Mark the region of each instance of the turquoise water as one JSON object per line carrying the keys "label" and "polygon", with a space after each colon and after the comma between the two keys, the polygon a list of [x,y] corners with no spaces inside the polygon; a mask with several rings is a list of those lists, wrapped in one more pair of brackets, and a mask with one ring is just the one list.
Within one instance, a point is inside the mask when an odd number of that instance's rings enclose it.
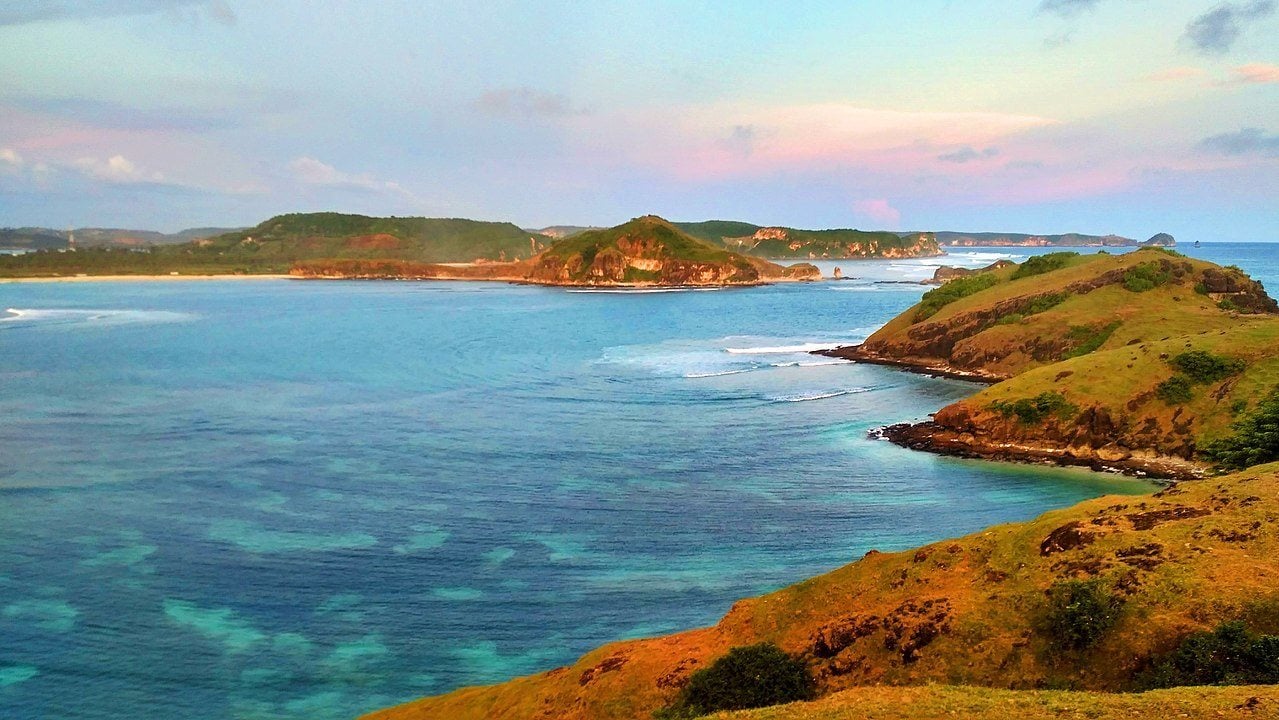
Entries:
{"label": "turquoise water", "polygon": [[[1036,514],[1102,493],[1142,491],[1140,482],[1079,471],[995,465],[916,454],[864,437],[868,428],[923,415],[972,391],[969,385],[808,356],[803,349],[856,341],[917,299],[923,287],[875,283],[929,274],[929,261],[842,264],[862,281],[702,292],[618,294],[484,284],[266,281],[1,285],[0,348],[0,718],[338,718],[430,693],[554,667],[605,641],[713,623],[732,602],[840,566],[872,548],[897,549]],[[1215,247],[1218,260],[1276,275],[1268,249]],[[946,261],[983,265],[1004,251],[973,251]]]}

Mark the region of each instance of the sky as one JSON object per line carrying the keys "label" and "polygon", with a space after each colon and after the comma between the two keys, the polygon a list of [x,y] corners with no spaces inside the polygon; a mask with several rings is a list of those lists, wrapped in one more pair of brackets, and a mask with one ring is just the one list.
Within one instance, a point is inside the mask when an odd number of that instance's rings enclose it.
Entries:
{"label": "sky", "polygon": [[1141,239],[1166,231],[1185,241],[1279,241],[1279,0],[843,0],[839,2],[541,0],[325,2],[206,0],[0,0],[0,226],[178,228],[253,225],[275,214],[316,210],[512,221],[524,227],[615,224],[649,212],[677,220],[726,219],[811,228],[1115,233]]}

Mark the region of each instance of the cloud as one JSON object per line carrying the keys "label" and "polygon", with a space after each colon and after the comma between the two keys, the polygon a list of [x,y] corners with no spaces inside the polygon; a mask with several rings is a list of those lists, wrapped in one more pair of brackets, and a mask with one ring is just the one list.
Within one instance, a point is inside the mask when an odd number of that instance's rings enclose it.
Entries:
{"label": "cloud", "polygon": [[203,10],[213,21],[226,25],[234,24],[236,19],[233,10],[222,0],[41,0],[37,2],[7,2],[0,4],[0,26],[22,25],[41,22],[88,19],[170,12],[187,9]]}
{"label": "cloud", "polygon": [[1074,15],[1084,11],[1093,9],[1101,0],[1042,0],[1038,7],[1038,12],[1043,13],[1050,13],[1065,16]]}
{"label": "cloud", "polygon": [[753,125],[735,125],[728,137],[721,142],[721,146],[731,153],[747,158],[753,151],[759,132]]}
{"label": "cloud", "polygon": [[537,91],[526,87],[516,87],[490,90],[479,96],[472,104],[473,108],[484,114],[496,117],[528,117],[549,118],[582,114],[573,108],[569,100],[561,95]]}
{"label": "cloud", "polygon": [[975,160],[995,157],[1000,153],[997,147],[988,147],[979,151],[970,146],[966,145],[952,152],[937,156],[938,160],[945,162],[960,164],[966,163]]}
{"label": "cloud", "polygon": [[1279,66],[1261,63],[1253,63],[1238,67],[1232,70],[1235,82],[1253,84],[1262,84],[1279,83]]}
{"label": "cloud", "polygon": [[7,148],[0,148],[0,164],[12,167],[21,167],[24,163],[22,156],[14,150],[6,147]]}
{"label": "cloud", "polygon": [[1202,76],[1204,72],[1202,69],[1186,66],[1170,68],[1144,77],[1144,80],[1152,82],[1169,82],[1187,80]]}
{"label": "cloud", "polygon": [[1204,55],[1223,54],[1231,49],[1241,35],[1247,24],[1271,15],[1275,9],[1275,0],[1252,0],[1246,3],[1225,3],[1218,6],[1191,21],[1187,26],[1182,40],[1196,51]]}
{"label": "cloud", "polygon": [[1201,149],[1213,153],[1230,156],[1246,156],[1279,157],[1279,134],[1271,134],[1259,128],[1244,128],[1236,132],[1220,134],[1205,139],[1198,144]]}
{"label": "cloud", "polygon": [[158,172],[146,173],[141,170],[131,161],[121,155],[117,154],[104,161],[97,158],[80,158],[72,164],[89,178],[115,183],[164,182],[164,175]]}
{"label": "cloud", "polygon": [[900,212],[885,199],[864,199],[853,202],[853,210],[858,216],[871,221],[884,228],[895,228],[900,224],[901,216]]}
{"label": "cloud", "polygon": [[288,164],[288,168],[296,179],[305,184],[311,185],[355,189],[376,192],[390,192],[415,201],[417,197],[396,182],[381,180],[368,173],[353,174],[344,172],[315,158],[304,156],[295,159]]}

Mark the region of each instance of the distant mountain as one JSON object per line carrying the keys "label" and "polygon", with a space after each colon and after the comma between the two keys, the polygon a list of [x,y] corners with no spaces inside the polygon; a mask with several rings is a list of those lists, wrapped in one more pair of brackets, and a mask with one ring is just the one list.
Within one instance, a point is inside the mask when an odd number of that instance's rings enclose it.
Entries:
{"label": "distant mountain", "polygon": [[603,228],[592,226],[583,226],[561,225],[559,226],[551,226],[539,229],[525,229],[526,232],[543,235],[555,239],[562,239],[588,231],[603,229]]}
{"label": "distant mountain", "polygon": [[74,237],[75,247],[138,247],[150,245],[180,244],[235,231],[233,228],[192,228],[169,234],[145,230],[100,228],[78,228],[66,230],[38,227],[0,228],[0,247],[32,249],[61,249],[70,247],[70,240]]}
{"label": "distant mountain", "polygon": [[924,257],[944,254],[932,233],[909,233],[904,235],[883,231],[865,231],[850,229],[808,230],[777,226],[769,227],[734,221],[707,221],[699,222],[674,223],[677,227],[693,236],[736,251],[760,257],[779,259],[840,259]]}
{"label": "distant mountain", "polygon": [[[1131,247],[1147,245],[1170,247],[1175,245],[1175,240],[1169,235],[1162,233],[1143,243],[1133,239],[1116,235],[1106,235],[1102,236],[1073,233],[1054,235],[1044,235],[984,232],[972,233],[948,231],[939,231],[934,234],[939,244],[945,247],[990,246],[1035,247]],[[1160,241],[1154,242],[1158,237]]]}

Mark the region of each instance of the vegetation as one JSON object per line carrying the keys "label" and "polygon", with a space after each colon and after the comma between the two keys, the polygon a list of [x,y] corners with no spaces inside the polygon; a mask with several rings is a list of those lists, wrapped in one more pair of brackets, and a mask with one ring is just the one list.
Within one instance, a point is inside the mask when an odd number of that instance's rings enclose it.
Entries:
{"label": "vegetation", "polygon": [[1069,265],[1081,255],[1077,252],[1069,251],[1030,257],[1017,268],[1009,278],[1013,280],[1034,276],[1061,269]]}
{"label": "vegetation", "polygon": [[1051,391],[1042,393],[1032,398],[1012,401],[995,401],[990,407],[1005,417],[1016,417],[1020,423],[1028,425],[1038,425],[1053,415],[1065,420],[1070,419],[1079,410],[1060,393]]}
{"label": "vegetation", "polygon": [[1240,469],[1279,460],[1279,389],[1275,389],[1260,403],[1255,412],[1234,423],[1233,435],[1206,444],[1202,451],[1205,457],[1219,467],[1226,469]]}
{"label": "vegetation", "polygon": [[1211,384],[1243,371],[1246,366],[1242,360],[1215,355],[1209,352],[1201,350],[1195,350],[1182,353],[1172,358],[1169,363],[1179,370],[1193,382],[1200,384]]}
{"label": "vegetation", "polygon": [[1193,398],[1193,389],[1191,381],[1183,375],[1176,375],[1160,383],[1156,388],[1155,393],[1158,398],[1169,405],[1178,405],[1190,402]]}
{"label": "vegetation", "polygon": [[1048,592],[1048,605],[1043,618],[1043,630],[1046,634],[1052,647],[1062,651],[1081,651],[1096,645],[1117,622],[1122,604],[1097,578],[1088,581],[1072,580],[1060,582],[1052,586]]}
{"label": "vegetation", "polygon": [[1170,280],[1171,274],[1158,263],[1145,262],[1128,269],[1123,275],[1123,285],[1128,291],[1136,293],[1147,292],[1165,284]]}
{"label": "vegetation", "polygon": [[1141,682],[1145,687],[1156,688],[1203,685],[1279,684],[1279,636],[1255,634],[1249,631],[1242,621],[1222,623],[1212,631],[1193,634],[1187,637],[1170,653],[1157,659]]}
{"label": "vegetation", "polygon": [[811,699],[816,688],[804,662],[787,654],[771,642],[752,645],[734,648],[707,668],[693,673],[684,689],[670,707],[656,714],[660,719],[693,718],[719,711],[757,708]]}
{"label": "vegetation", "polygon": [[983,273],[976,275],[958,278],[927,292],[923,296],[914,316],[916,322],[932,317],[943,307],[962,298],[969,296],[991,287],[999,283],[1001,279],[994,273]]}
{"label": "vegetation", "polygon": [[676,227],[692,236],[711,244],[759,257],[774,258],[807,258],[811,257],[840,258],[934,255],[942,254],[939,246],[932,234],[920,233],[904,235],[885,231],[865,231],[853,229],[808,230],[785,227],[766,227],[735,221],[707,221],[691,223],[674,223]]}
{"label": "vegetation", "polygon": [[1073,346],[1064,356],[1063,359],[1083,356],[1097,351],[1114,333],[1122,325],[1118,320],[1101,326],[1069,326],[1067,337]]}

